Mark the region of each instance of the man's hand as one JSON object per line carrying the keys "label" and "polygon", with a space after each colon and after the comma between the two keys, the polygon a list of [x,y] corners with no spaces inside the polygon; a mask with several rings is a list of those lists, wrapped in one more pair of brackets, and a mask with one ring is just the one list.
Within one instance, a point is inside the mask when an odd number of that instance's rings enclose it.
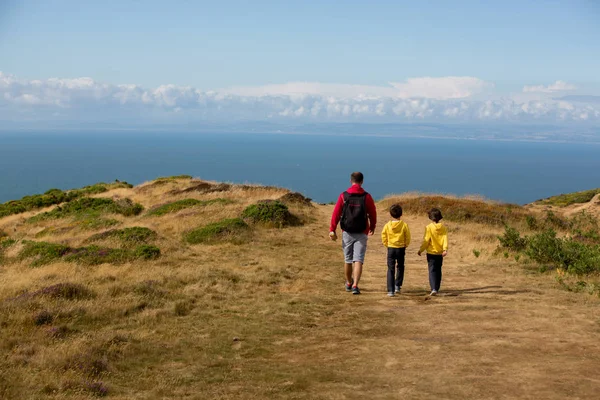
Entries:
{"label": "man's hand", "polygon": [[369,236],[373,236],[374,234],[374,230],[369,230],[368,234]]}
{"label": "man's hand", "polygon": [[337,240],[337,236],[335,232],[336,231],[332,231],[329,233],[329,237],[332,241],[336,241]]}
{"label": "man's hand", "polygon": [[445,249],[442,254],[443,258],[444,257],[447,255],[447,251]]}

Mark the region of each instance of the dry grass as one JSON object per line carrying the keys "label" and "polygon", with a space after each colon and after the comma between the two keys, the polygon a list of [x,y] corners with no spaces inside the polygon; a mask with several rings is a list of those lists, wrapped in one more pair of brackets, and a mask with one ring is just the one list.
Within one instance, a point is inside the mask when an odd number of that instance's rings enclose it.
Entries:
{"label": "dry grass", "polygon": [[[7,250],[8,261],[0,269],[0,398],[80,399],[106,394],[113,399],[252,399],[275,398],[304,399],[340,399],[362,397],[371,399],[472,398],[594,398],[600,388],[596,372],[600,366],[598,298],[563,291],[549,275],[527,274],[513,261],[492,256],[502,226],[448,220],[451,254],[445,259],[442,289],[447,295],[429,299],[425,260],[416,256],[417,243],[428,220],[418,208],[405,207],[405,219],[413,232],[413,244],[409,247],[403,295],[390,299],[385,296],[385,251],[376,235],[370,239],[361,297],[344,292],[339,244],[327,240],[327,225],[333,206],[290,205],[290,210],[306,224],[282,229],[253,228],[246,242],[187,245],[182,236],[191,229],[240,215],[247,206],[263,199],[276,200],[288,192],[284,189],[234,186],[223,192],[167,194],[190,186],[188,178],[106,192],[96,197],[127,197],[149,209],[156,205],[188,198],[203,200],[226,198],[233,202],[186,209],[161,216],[116,217],[119,229],[143,225],[159,234],[154,242],[164,254],[157,260],[87,266],[60,261],[36,268],[15,259],[22,246],[18,243]],[[68,219],[23,223],[32,213],[0,219],[0,229],[15,239],[39,240],[36,235],[48,229],[42,240],[76,247],[84,245],[89,237],[107,229],[87,230]],[[36,295],[65,282],[89,290],[89,296],[63,297]],[[386,219],[387,199],[379,204],[380,220],[378,234]],[[463,200],[453,199],[455,207]]]}

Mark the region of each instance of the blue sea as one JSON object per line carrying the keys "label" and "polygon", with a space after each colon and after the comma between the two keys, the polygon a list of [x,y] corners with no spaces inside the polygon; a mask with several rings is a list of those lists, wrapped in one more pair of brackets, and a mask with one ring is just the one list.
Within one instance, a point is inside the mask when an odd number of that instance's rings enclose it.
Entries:
{"label": "blue sea", "polygon": [[491,199],[522,204],[553,195],[600,187],[600,145],[586,144],[488,141],[364,136],[219,133],[119,132],[68,132],[30,132],[0,133],[0,202],[46,191],[51,188],[69,189],[117,179],[137,184],[162,176],[185,174],[209,180],[282,186],[302,193],[318,202],[331,202],[349,185],[349,176],[352,171],[362,171],[365,176],[364,187],[377,199],[390,194],[411,191],[432,192],[461,195],[479,194]]}

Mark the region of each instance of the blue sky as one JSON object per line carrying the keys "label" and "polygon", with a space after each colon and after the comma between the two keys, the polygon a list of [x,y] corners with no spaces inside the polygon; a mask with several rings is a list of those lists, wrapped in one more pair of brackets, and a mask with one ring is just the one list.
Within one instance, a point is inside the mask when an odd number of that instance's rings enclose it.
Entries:
{"label": "blue sky", "polygon": [[[549,1],[262,1],[146,1],[0,0],[0,94],[4,93],[0,111],[10,109],[34,119],[58,114],[66,118],[82,118],[86,114],[78,106],[103,107],[106,114],[134,118],[130,107],[145,107],[143,113],[168,118],[210,119],[231,116],[256,119],[293,117],[310,118],[378,118],[430,119],[490,117],[499,118],[600,121],[600,108],[595,97],[571,97],[600,95],[600,2],[593,0]],[[426,105],[406,103],[411,98],[432,99]],[[327,107],[330,97],[343,101],[339,108]],[[248,97],[261,103],[247,108]],[[488,101],[500,102],[493,107],[485,106]],[[558,105],[556,98],[571,96]],[[117,85],[129,84],[127,93]],[[226,96],[229,103],[217,105]]]}

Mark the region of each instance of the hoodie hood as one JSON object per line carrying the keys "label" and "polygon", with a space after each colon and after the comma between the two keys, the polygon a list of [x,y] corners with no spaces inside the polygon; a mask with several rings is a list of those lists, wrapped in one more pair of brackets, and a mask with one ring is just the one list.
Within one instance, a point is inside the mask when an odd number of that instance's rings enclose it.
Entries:
{"label": "hoodie hood", "polygon": [[401,233],[402,230],[405,223],[401,220],[395,221],[391,220],[393,221],[390,221],[390,228],[392,232],[397,233]]}
{"label": "hoodie hood", "polygon": [[360,194],[365,193],[365,191],[360,184],[353,184],[351,187],[346,190],[348,193],[353,194]]}
{"label": "hoodie hood", "polygon": [[442,233],[445,229],[442,223],[438,222],[439,223],[433,223],[431,224],[434,231],[438,233]]}

